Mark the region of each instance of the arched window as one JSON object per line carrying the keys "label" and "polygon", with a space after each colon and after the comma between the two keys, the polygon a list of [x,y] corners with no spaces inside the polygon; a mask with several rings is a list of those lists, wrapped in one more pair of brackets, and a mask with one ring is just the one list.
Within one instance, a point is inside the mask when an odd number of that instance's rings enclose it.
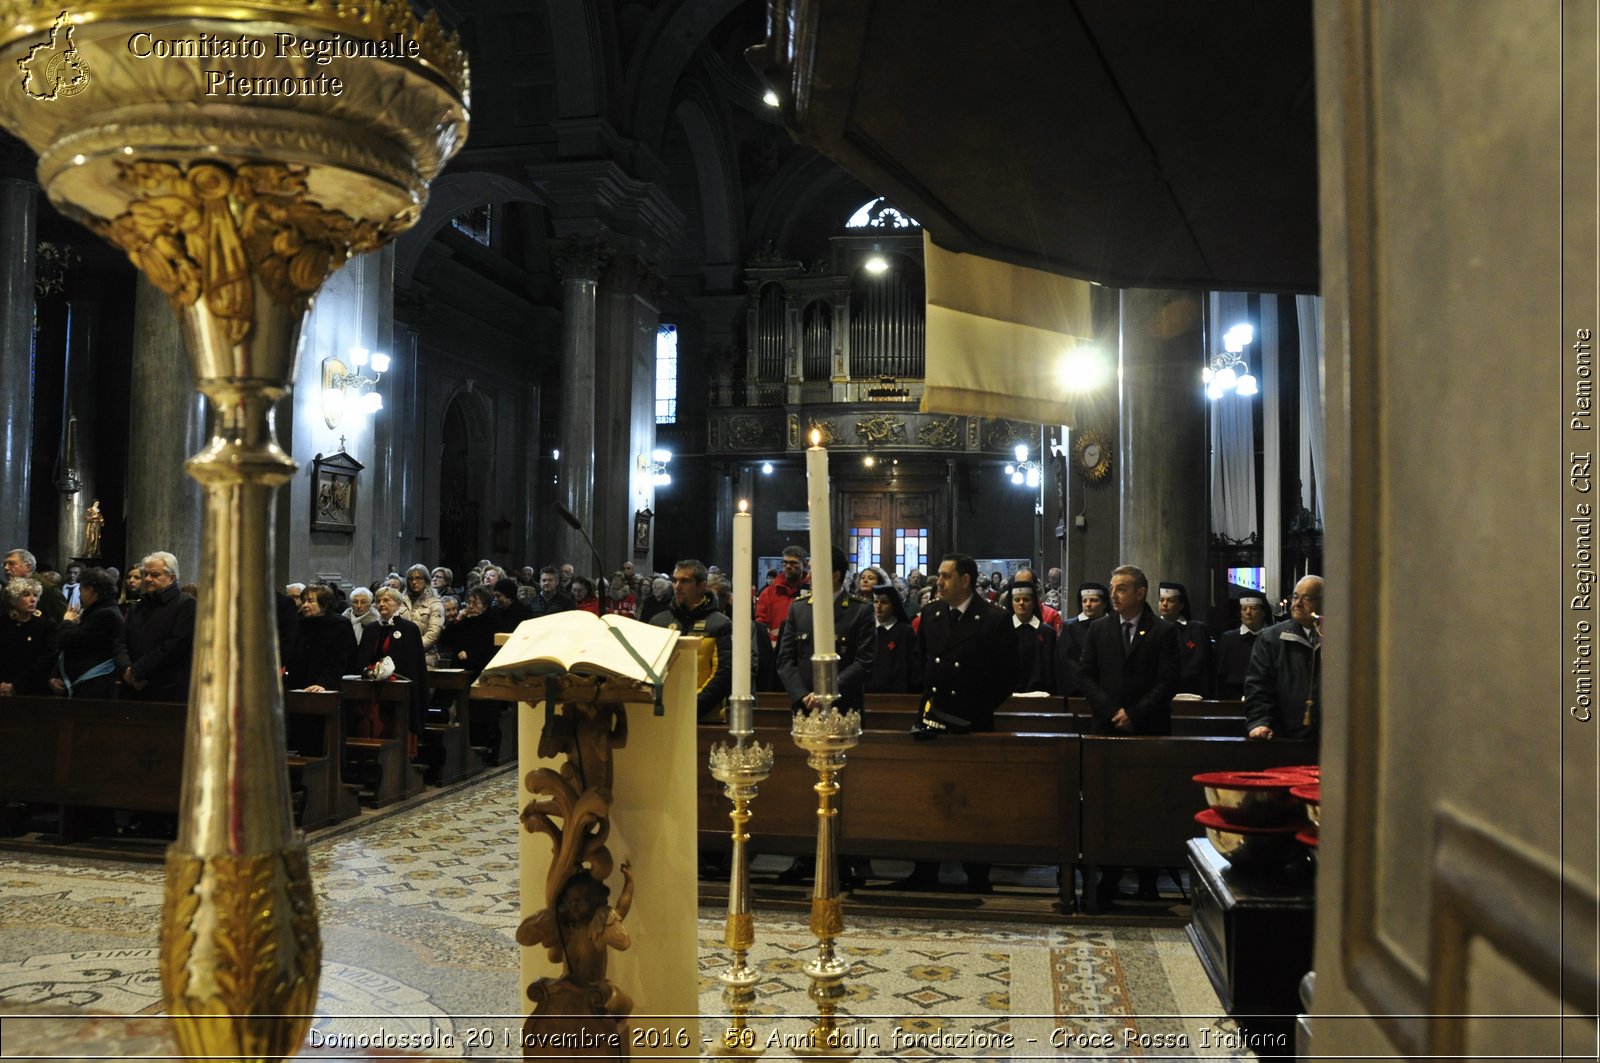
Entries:
{"label": "arched window", "polygon": [[845,223],[845,229],[872,228],[906,229],[921,228],[920,223],[888,203],[885,198],[880,196],[869,201],[857,209]]}

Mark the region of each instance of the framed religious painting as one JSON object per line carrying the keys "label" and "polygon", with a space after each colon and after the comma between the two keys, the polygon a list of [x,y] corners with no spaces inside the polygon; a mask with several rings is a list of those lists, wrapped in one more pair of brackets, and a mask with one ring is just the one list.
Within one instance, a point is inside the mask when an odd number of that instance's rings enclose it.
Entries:
{"label": "framed religious painting", "polygon": [[356,505],[359,473],[365,466],[342,450],[326,457],[319,453],[313,458],[311,483],[310,530],[353,534],[356,529]]}
{"label": "framed religious painting", "polygon": [[635,512],[634,517],[633,551],[636,556],[642,556],[648,554],[650,547],[651,525],[653,517],[653,510],[646,508]]}

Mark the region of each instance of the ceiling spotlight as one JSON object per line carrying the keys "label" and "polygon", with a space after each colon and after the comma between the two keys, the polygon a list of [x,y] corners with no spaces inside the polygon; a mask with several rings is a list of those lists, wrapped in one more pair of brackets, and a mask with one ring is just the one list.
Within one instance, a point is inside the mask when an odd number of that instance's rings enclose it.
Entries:
{"label": "ceiling spotlight", "polygon": [[771,475],[773,471],[773,466],[771,462],[763,462],[761,466],[761,471],[763,475]]}
{"label": "ceiling spotlight", "polygon": [[780,106],[780,99],[777,93],[771,89],[767,89],[763,95],[762,99],[765,104],[770,107],[776,108]]}
{"label": "ceiling spotlight", "polygon": [[875,274],[881,274],[885,272],[889,269],[889,264],[886,258],[880,254],[873,254],[867,258],[863,264],[865,269],[870,273]]}

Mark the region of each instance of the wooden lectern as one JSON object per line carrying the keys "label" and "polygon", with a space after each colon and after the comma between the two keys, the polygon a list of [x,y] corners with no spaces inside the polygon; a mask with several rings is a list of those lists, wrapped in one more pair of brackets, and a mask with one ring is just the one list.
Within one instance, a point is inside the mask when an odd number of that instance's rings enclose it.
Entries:
{"label": "wooden lectern", "polygon": [[[648,1033],[650,1054],[699,1054],[697,991],[696,646],[698,640],[622,618],[571,612],[525,622],[510,636],[473,687],[472,697],[517,701],[522,925],[518,929],[525,1003],[524,1058],[580,1055],[623,1059],[637,1038]],[[623,656],[612,652],[625,641],[636,647]],[[591,666],[584,658],[605,658],[605,666]],[[628,1014],[641,1016],[630,1032]]]}

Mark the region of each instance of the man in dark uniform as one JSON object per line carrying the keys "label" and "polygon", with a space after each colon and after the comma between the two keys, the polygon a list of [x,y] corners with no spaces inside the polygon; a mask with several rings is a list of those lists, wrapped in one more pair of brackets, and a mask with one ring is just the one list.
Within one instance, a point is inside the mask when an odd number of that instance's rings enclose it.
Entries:
{"label": "man in dark uniform", "polygon": [[1081,608],[1078,616],[1064,622],[1057,643],[1057,653],[1055,669],[1057,692],[1067,697],[1081,696],[1077,681],[1077,673],[1090,622],[1105,615],[1108,607],[1109,591],[1104,584],[1090,581],[1080,584],[1078,591]]}
{"label": "man in dark uniform", "polygon": [[920,676],[915,655],[917,635],[912,627],[901,595],[892,583],[882,583],[873,588],[874,627],[875,649],[871,674],[866,689],[868,693],[909,693],[920,689]]}
{"label": "man in dark uniform", "polygon": [[943,732],[992,731],[995,710],[1011,693],[1011,673],[1015,655],[1007,614],[977,593],[977,566],[969,555],[954,553],[943,557],[937,574],[938,598],[923,609],[918,619],[919,655],[923,665],[923,709],[913,735],[929,739]]}
{"label": "man in dark uniform", "polygon": [[1290,619],[1263,629],[1256,641],[1244,683],[1247,736],[1254,739],[1318,739],[1320,727],[1320,673],[1321,615],[1324,581],[1320,576],[1308,575],[1296,583],[1290,603]]}
{"label": "man in dark uniform", "polygon": [[[1090,624],[1078,674],[1078,686],[1092,707],[1092,735],[1171,735],[1171,700],[1178,691],[1179,655],[1177,627],[1154,615],[1147,602],[1148,581],[1142,569],[1126,564],[1114,570],[1110,582],[1111,613]],[[1095,896],[1102,907],[1114,903],[1122,874],[1121,867],[1104,866]],[[1139,899],[1156,899],[1156,869],[1140,869]]]}
{"label": "man in dark uniform", "polygon": [[[941,734],[992,730],[995,710],[1010,696],[1015,657],[1012,626],[1006,612],[988,601],[979,589],[977,564],[971,556],[954,552],[942,558],[937,574],[938,597],[922,610],[917,621],[918,655],[923,667],[921,716],[911,732],[915,738],[933,738]],[[902,888],[923,889],[938,885],[938,863],[917,861],[912,876],[901,883]],[[989,864],[969,863],[965,867],[970,891],[990,892]]]}
{"label": "man in dark uniform", "polygon": [[[835,547],[833,551],[832,591],[838,674],[838,700],[833,704],[841,711],[864,709],[863,697],[871,671],[876,647],[873,614],[867,605],[844,591],[844,577],[848,567],[847,557],[842,549]],[[795,711],[811,712],[813,706],[813,655],[816,651],[813,635],[814,591],[792,602],[781,629],[777,660],[777,672]]]}
{"label": "man in dark uniform", "polygon": [[1243,695],[1243,686],[1254,645],[1268,618],[1266,597],[1259,592],[1251,591],[1239,598],[1241,627],[1222,632],[1217,641],[1217,673],[1216,696],[1218,700],[1240,700]]}
{"label": "man in dark uniform", "polygon": [[1177,627],[1180,658],[1180,670],[1178,692],[1198,695],[1203,698],[1212,697],[1215,674],[1214,645],[1208,629],[1202,622],[1192,620],[1186,589],[1181,583],[1161,582],[1159,586],[1159,613],[1161,618]]}

